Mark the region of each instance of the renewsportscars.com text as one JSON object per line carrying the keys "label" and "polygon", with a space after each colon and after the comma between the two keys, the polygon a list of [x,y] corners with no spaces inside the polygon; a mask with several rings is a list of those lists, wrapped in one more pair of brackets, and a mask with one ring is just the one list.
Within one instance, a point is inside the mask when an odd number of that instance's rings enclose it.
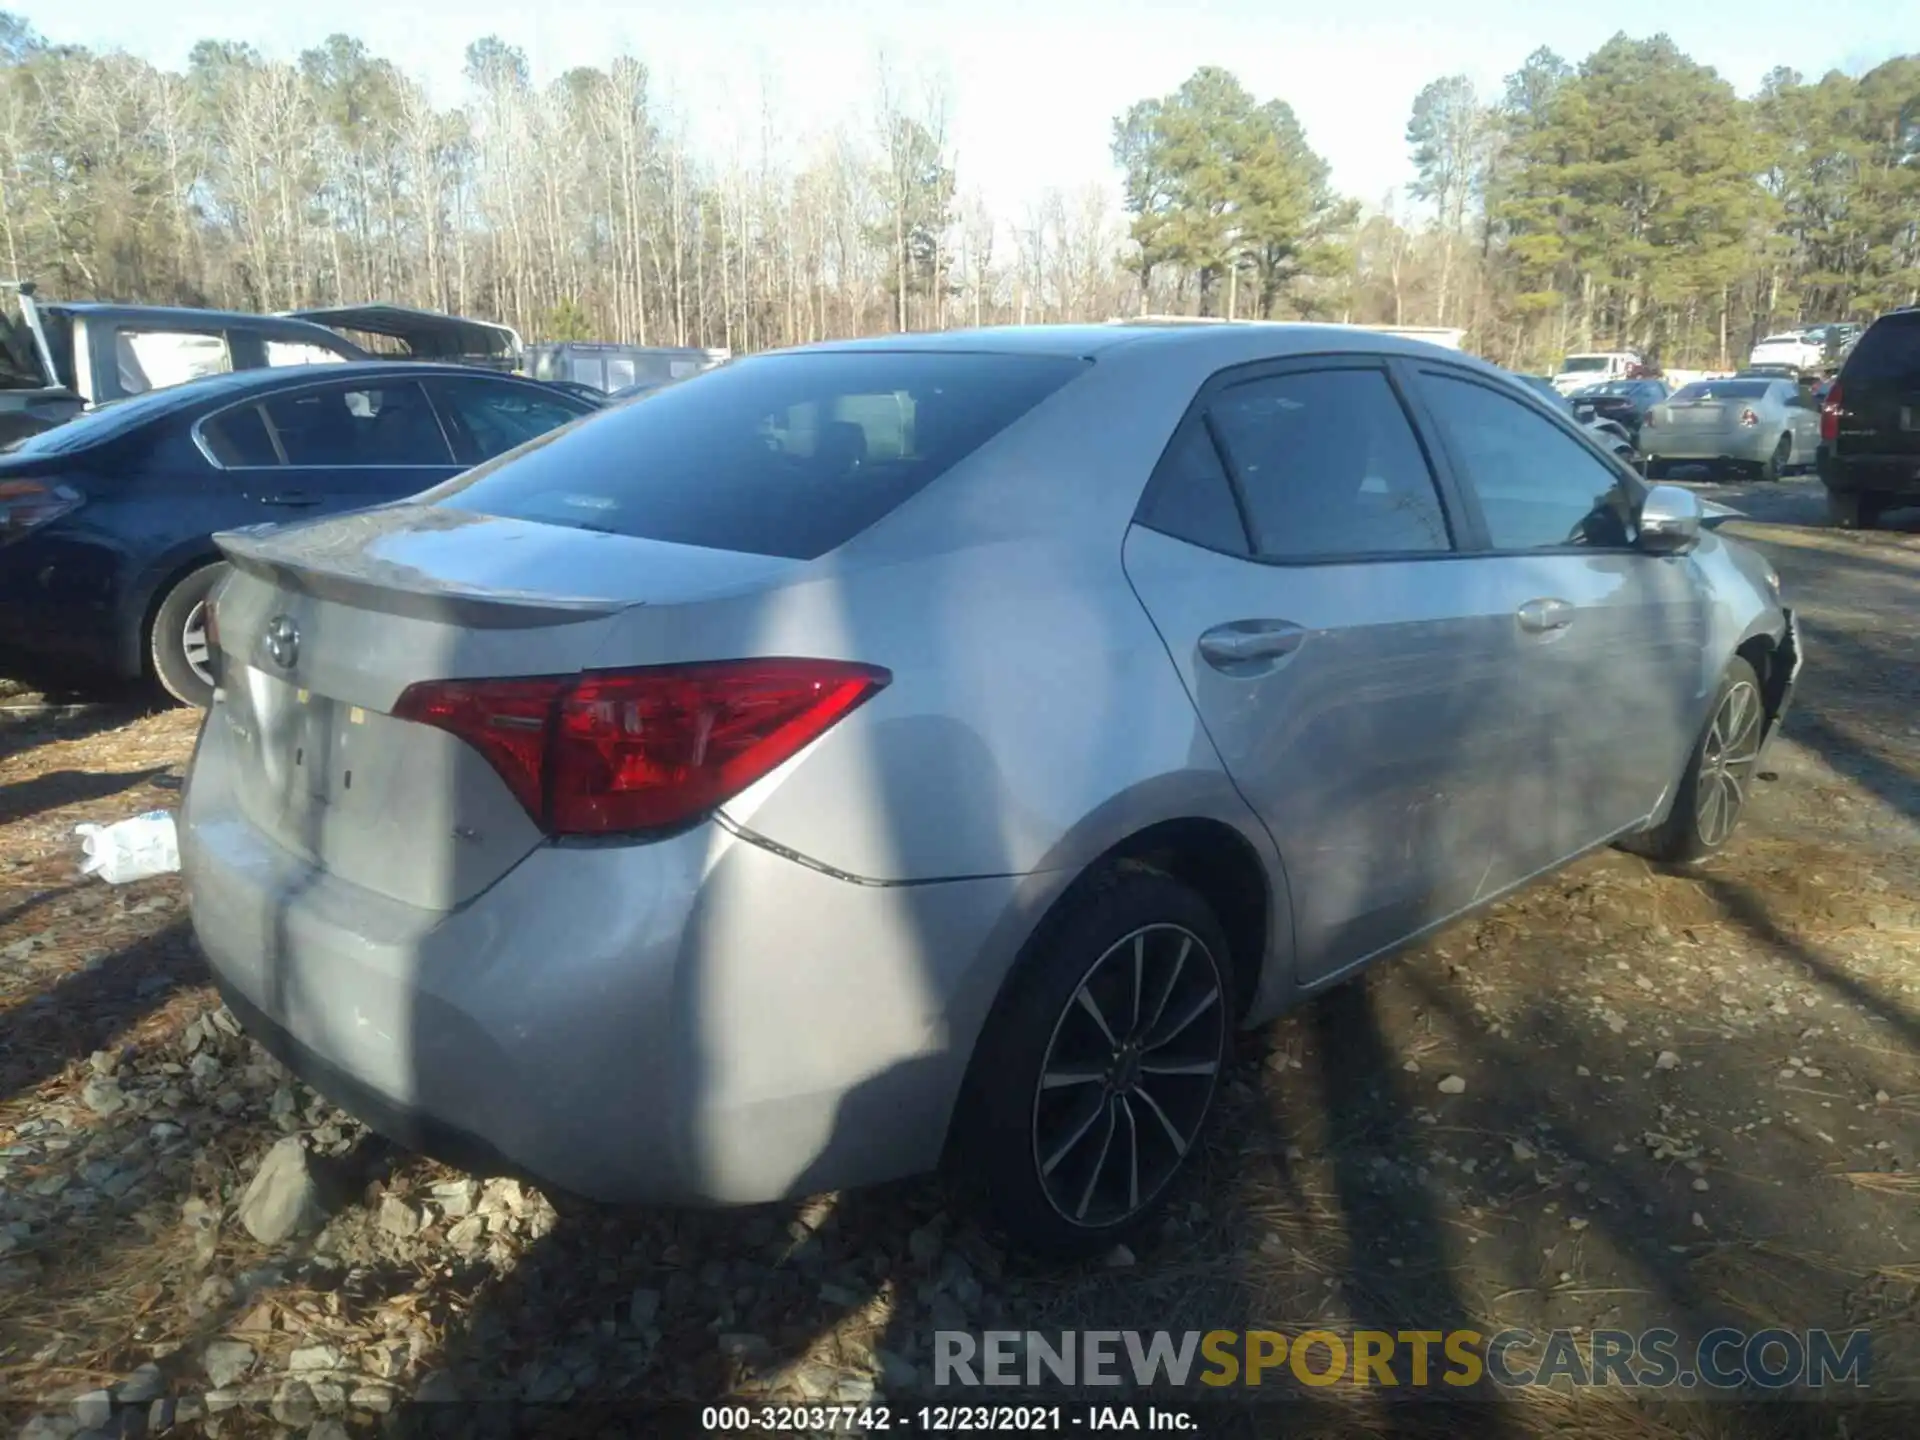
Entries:
{"label": "renewsportscars.com text", "polygon": [[1724,1327],[1685,1343],[1676,1330],[1504,1331],[1231,1331],[940,1331],[935,1333],[933,1376],[935,1386],[1200,1386],[1217,1388],[1283,1385],[1462,1390],[1488,1383],[1505,1388],[1556,1387],[1729,1391],[1868,1388],[1871,1356],[1870,1332],[1769,1329],[1747,1332]]}

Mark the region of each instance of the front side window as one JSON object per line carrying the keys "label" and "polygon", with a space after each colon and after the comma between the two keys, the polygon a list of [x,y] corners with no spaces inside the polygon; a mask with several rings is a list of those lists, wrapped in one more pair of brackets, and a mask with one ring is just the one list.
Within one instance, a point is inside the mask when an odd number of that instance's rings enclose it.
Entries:
{"label": "front side window", "polygon": [[1276,560],[1317,560],[1353,556],[1447,551],[1451,542],[1443,508],[1419,442],[1383,370],[1338,369],[1286,374],[1245,382],[1222,391],[1209,405],[1209,415],[1246,504],[1256,554]]}
{"label": "front side window", "polygon": [[226,337],[219,333],[121,329],[114,335],[118,385],[124,394],[133,395],[170,387],[209,375],[227,373],[232,370],[231,352]]}
{"label": "front side window", "polygon": [[918,351],[847,351],[766,353],[657,390],[644,402],[599,412],[593,423],[566,428],[463,477],[435,494],[439,503],[491,515],[592,529],[665,542],[800,559],[815,559],[864,531],[1088,368],[1078,357]]}
{"label": "front side window", "polygon": [[322,467],[451,465],[452,453],[425,394],[417,382],[401,382],[372,387],[307,389],[272,397],[259,404],[275,451],[286,465]]}
{"label": "front side window", "polygon": [[1620,547],[1627,543],[1630,505],[1616,472],[1578,440],[1521,403],[1471,379],[1422,371],[1422,390],[1472,493],[1479,501],[1494,549],[1519,550],[1564,546]]}
{"label": "front side window", "polygon": [[460,379],[441,381],[439,393],[450,414],[450,422],[466,435],[469,463],[490,459],[577,419],[586,411],[517,385]]}

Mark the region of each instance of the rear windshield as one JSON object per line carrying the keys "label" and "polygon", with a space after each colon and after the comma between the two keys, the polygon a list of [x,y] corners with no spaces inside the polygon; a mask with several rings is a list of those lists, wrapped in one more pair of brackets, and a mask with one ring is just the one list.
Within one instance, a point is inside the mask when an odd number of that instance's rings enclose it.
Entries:
{"label": "rear windshield", "polygon": [[643,404],[617,407],[530,443],[430,493],[437,502],[476,512],[689,545],[801,559],[821,556],[873,524],[1084,370],[1089,362],[1075,357],[936,352],[844,351],[769,354],[737,362],[659,390]]}
{"label": "rear windshield", "polygon": [[0,446],[0,453],[19,454],[70,453],[112,440],[187,403],[176,391],[169,389],[148,392],[107,402],[66,422]]}
{"label": "rear windshield", "polygon": [[1759,398],[1764,396],[1775,382],[1771,380],[1723,380],[1719,381],[1698,382],[1683,387],[1670,398],[1676,402]]}
{"label": "rear windshield", "polygon": [[1885,315],[1870,326],[1856,343],[1845,367],[1843,382],[1848,385],[1868,383],[1890,383],[1920,389],[1920,310]]}

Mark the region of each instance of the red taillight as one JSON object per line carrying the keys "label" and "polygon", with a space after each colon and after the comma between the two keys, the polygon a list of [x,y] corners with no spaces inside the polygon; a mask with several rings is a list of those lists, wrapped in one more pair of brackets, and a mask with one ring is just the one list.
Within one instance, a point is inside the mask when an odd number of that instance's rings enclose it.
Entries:
{"label": "red taillight", "polygon": [[1835,383],[1829,390],[1821,406],[1820,419],[1820,436],[1823,441],[1831,442],[1837,439],[1842,403],[1842,393],[1839,384]]}
{"label": "red taillight", "polygon": [[1756,411],[1749,407],[1742,410],[1738,421],[1744,427],[1754,427],[1759,423],[1759,417]]}
{"label": "red taillight", "polygon": [[34,480],[0,480],[0,545],[14,540],[78,508],[83,500],[78,493],[63,485],[50,485]]}
{"label": "red taillight", "polygon": [[875,667],[806,659],[759,659],[521,680],[425,682],[409,687],[395,707],[395,716],[444,729],[466,740],[488,758],[526,808],[552,835],[628,833],[673,828],[710,811],[784,762],[891,681],[888,673]]}

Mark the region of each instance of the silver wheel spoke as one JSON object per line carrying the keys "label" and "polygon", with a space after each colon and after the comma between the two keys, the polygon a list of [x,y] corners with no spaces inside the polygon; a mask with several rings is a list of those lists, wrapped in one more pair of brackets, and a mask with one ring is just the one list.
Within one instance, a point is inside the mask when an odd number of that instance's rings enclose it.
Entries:
{"label": "silver wheel spoke", "polygon": [[1144,1087],[1137,1087],[1132,1093],[1147,1106],[1158,1120],[1175,1148],[1177,1154],[1183,1157],[1186,1153],[1187,1141],[1173,1124],[1165,1112]]}
{"label": "silver wheel spoke", "polygon": [[1129,1036],[1138,1035],[1143,1003],[1145,931],[1135,935],[1132,960],[1132,1012],[1129,1030]]}
{"label": "silver wheel spoke", "polygon": [[1150,1039],[1143,1047],[1144,1054],[1151,1054],[1164,1048],[1187,1029],[1217,1002],[1218,991],[1210,987],[1200,1001],[1188,1009],[1164,1035]]}
{"label": "silver wheel spoke", "polygon": [[1110,1045],[1117,1046],[1119,1042],[1087,986],[1083,984],[1076,994],[1075,1000],[1093,1019]]}
{"label": "silver wheel spoke", "polygon": [[1107,1121],[1100,1148],[1090,1172],[1076,1211],[1076,1219],[1084,1219],[1101,1174],[1107,1163],[1117,1125],[1115,1104],[1110,1101],[1102,1107]]}
{"label": "silver wheel spoke", "polygon": [[1192,948],[1193,940],[1191,936],[1183,936],[1181,946],[1175,958],[1171,972],[1157,1002],[1153,1013],[1142,1030],[1143,1035],[1150,1034],[1159,1021],[1183,971],[1185,962]]}
{"label": "silver wheel spoke", "polygon": [[1042,1175],[1050,1175],[1066,1157],[1078,1146],[1109,1107],[1103,1102],[1094,1107],[1084,1120],[1042,1165]]}
{"label": "silver wheel spoke", "polygon": [[1138,1123],[1129,1100],[1123,1095],[1119,1100],[1119,1105],[1125,1116],[1128,1134],[1128,1164],[1129,1168],[1128,1203],[1130,1211],[1139,1209],[1140,1200],[1139,1171],[1139,1142]]}
{"label": "silver wheel spoke", "polygon": [[1085,1071],[1063,1070],[1043,1073],[1041,1089],[1050,1090],[1080,1085],[1100,1083],[1105,1077],[1103,1071]]}
{"label": "silver wheel spoke", "polygon": [[1201,1076],[1217,1074],[1218,1064],[1212,1060],[1181,1063],[1155,1064],[1142,1060],[1141,1073],[1162,1076]]}

